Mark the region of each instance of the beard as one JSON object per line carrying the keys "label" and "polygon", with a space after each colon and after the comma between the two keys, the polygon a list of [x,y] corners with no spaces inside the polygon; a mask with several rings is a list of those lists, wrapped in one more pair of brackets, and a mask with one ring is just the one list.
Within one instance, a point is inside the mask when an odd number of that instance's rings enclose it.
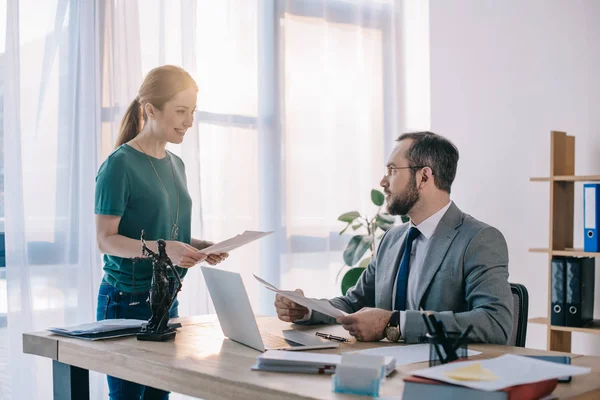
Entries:
{"label": "beard", "polygon": [[388,206],[388,210],[389,214],[394,215],[407,215],[420,198],[420,195],[416,186],[416,179],[414,175],[403,192],[398,194],[392,194]]}

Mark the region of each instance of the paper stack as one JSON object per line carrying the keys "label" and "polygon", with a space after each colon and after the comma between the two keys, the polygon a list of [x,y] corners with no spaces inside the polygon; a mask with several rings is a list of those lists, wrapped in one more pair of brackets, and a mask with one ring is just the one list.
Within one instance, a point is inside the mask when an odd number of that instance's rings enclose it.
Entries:
{"label": "paper stack", "polygon": [[[342,362],[342,356],[335,354],[326,354],[310,352],[294,352],[270,350],[257,357],[257,363],[251,367],[252,370],[265,371],[286,372],[316,374],[331,374],[335,373],[336,367]],[[385,374],[388,375],[396,369],[396,361],[394,357],[385,357]]]}
{"label": "paper stack", "polygon": [[[143,324],[147,322],[146,320],[128,319],[109,319],[105,320],[88,323],[70,327],[55,327],[47,328],[48,331],[59,335],[89,340],[97,340],[128,336],[133,336],[139,332]],[[181,327],[180,323],[171,323],[167,326],[176,328]]]}

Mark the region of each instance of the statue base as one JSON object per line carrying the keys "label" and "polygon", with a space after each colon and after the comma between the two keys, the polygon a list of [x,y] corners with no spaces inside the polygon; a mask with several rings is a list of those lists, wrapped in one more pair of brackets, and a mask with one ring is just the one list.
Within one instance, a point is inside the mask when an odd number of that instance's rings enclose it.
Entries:
{"label": "statue base", "polygon": [[160,333],[148,331],[142,331],[136,334],[137,340],[144,341],[151,341],[162,342],[171,340],[175,340],[174,339],[176,335],[176,330],[173,328],[168,328],[164,332]]}

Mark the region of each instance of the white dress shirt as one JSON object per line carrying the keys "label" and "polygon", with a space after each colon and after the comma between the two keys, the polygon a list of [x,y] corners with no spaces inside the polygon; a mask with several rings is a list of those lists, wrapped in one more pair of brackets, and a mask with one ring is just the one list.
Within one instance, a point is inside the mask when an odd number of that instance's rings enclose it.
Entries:
{"label": "white dress shirt", "polygon": [[[415,238],[412,244],[407,287],[406,306],[406,310],[418,310],[417,297],[417,288],[428,283],[422,281],[423,275],[422,273],[423,269],[429,267],[424,265],[424,259],[428,251],[430,240],[442,218],[452,203],[451,200],[448,204],[416,226],[411,221],[408,227],[416,227],[421,234]],[[400,327],[401,333],[404,332],[405,320],[406,316],[404,311],[400,311]],[[394,284],[394,289],[392,295],[392,308],[393,308],[396,296],[398,275]]]}

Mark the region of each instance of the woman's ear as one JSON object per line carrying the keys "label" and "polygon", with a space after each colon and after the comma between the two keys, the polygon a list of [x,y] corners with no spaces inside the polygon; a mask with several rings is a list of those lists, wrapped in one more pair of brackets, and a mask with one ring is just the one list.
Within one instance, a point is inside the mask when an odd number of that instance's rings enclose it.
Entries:
{"label": "woman's ear", "polygon": [[148,118],[153,119],[155,118],[155,111],[154,106],[150,103],[149,102],[145,104],[144,107],[145,112],[148,117]]}

